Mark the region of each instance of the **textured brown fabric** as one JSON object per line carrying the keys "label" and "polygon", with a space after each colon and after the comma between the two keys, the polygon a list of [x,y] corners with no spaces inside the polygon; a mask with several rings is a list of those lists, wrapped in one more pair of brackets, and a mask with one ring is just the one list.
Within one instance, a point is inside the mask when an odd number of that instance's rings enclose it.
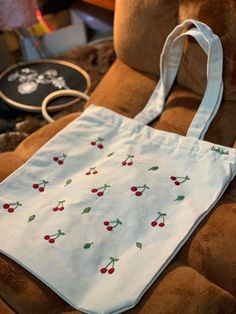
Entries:
{"label": "textured brown fabric", "polygon": [[178,23],[178,0],[120,0],[116,1],[114,38],[115,48],[118,57],[127,64],[135,69],[153,74],[159,74],[159,60],[163,45],[167,36]]}
{"label": "textured brown fabric", "polygon": [[[101,106],[105,106],[128,117],[134,117],[145,105],[156,84],[158,71],[159,56],[166,36],[178,22],[190,17],[202,20],[210,25],[221,38],[224,46],[224,78],[226,87],[225,98],[217,115],[207,132],[206,139],[212,142],[229,146],[234,146],[236,130],[236,100],[235,89],[236,83],[235,44],[229,45],[236,41],[235,16],[235,1],[185,0],[176,1],[152,0],[118,0],[116,8],[115,35],[116,51],[119,57],[92,95],[86,107],[91,103]],[[234,180],[229,186],[220,201],[192,235],[183,248],[160,277],[145,294],[136,307],[128,312],[147,314],[236,314],[236,221],[236,184]],[[160,118],[153,122],[152,127],[184,135],[200,103],[206,82],[205,56],[192,40],[187,40],[185,47],[185,52],[176,84],[168,97],[165,111]],[[48,314],[55,313],[74,314],[79,312],[72,309],[48,288],[28,272],[6,257],[0,256],[0,293],[6,302],[21,314],[43,313]],[[7,153],[0,155],[0,180],[4,178],[25,161],[47,141],[79,114],[73,114],[39,130],[20,144],[14,153]]]}
{"label": "textured brown fabric", "polygon": [[131,68],[122,62],[121,60],[117,59],[110,69],[105,77],[101,82],[94,92],[85,106],[85,108],[91,104],[94,104],[100,106],[104,106],[110,109],[129,117],[134,117],[137,113],[143,109],[156,85],[156,81],[151,75],[147,76]]}
{"label": "textured brown fabric", "polygon": [[18,157],[16,153],[12,152],[7,152],[5,153],[1,153],[0,156],[0,182],[3,180],[19,167],[23,164],[23,161]]}
{"label": "textured brown fabric", "polygon": [[0,313],[3,314],[15,314],[15,311],[13,311],[0,297]]}
{"label": "textured brown fabric", "polygon": [[54,293],[46,286],[32,275],[25,270],[14,262],[8,258],[0,254],[0,293],[7,302],[15,309],[20,313],[27,314],[41,314],[43,313],[48,314],[59,313],[68,306],[63,300]]}

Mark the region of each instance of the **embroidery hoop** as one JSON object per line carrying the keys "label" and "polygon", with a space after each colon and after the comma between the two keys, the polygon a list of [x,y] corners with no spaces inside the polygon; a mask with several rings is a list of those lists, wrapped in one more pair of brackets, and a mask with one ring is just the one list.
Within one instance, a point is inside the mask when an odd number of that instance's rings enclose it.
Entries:
{"label": "embroidery hoop", "polygon": [[42,103],[41,110],[42,115],[47,122],[54,122],[54,119],[51,118],[47,111],[47,107],[50,102],[54,99],[65,96],[72,96],[79,97],[75,99],[77,100],[79,98],[83,99],[87,101],[89,98],[90,97],[86,94],[82,92],[76,90],[72,90],[68,89],[69,90],[62,90],[56,91],[50,94],[46,97],[45,98]]}
{"label": "embroidery hoop", "polygon": [[[86,94],[89,90],[91,86],[91,81],[89,76],[87,72],[80,67],[74,64],[67,61],[61,60],[43,59],[45,60],[37,60],[24,62],[20,62],[11,66],[4,71],[0,75],[0,81],[11,72],[19,67],[33,65],[50,63],[58,65],[63,65],[77,71],[84,81],[86,86],[84,90],[81,90],[81,92]],[[33,112],[40,113],[41,111],[41,106],[32,104],[26,104],[22,102],[17,101],[11,98],[4,93],[1,88],[0,93],[0,98],[2,98],[5,103],[15,108],[20,110]],[[48,108],[49,112],[58,111],[64,109],[77,103],[80,97],[76,97],[78,98],[71,100],[61,104],[56,104]],[[43,100],[45,97],[41,99]],[[62,90],[65,91],[65,89]]]}

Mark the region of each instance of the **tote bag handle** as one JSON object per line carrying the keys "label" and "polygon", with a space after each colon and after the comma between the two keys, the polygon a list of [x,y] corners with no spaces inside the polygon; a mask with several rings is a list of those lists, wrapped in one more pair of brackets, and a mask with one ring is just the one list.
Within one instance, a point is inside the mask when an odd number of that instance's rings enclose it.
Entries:
{"label": "tote bag handle", "polygon": [[[207,85],[204,96],[196,114],[187,132],[187,136],[203,139],[206,132],[212,120],[217,112],[221,102],[223,91],[222,75],[223,59],[223,55],[221,43],[219,37],[214,34],[208,26],[200,22],[193,20],[186,20],[185,22],[177,26],[167,38],[160,59],[160,79],[153,93],[144,109],[134,118],[143,123],[148,124],[160,115],[164,108],[165,103],[165,99],[169,92],[175,80],[182,56],[184,40],[184,36],[189,35],[195,38],[208,56],[207,67]],[[195,27],[181,34],[184,29],[194,23]]]}

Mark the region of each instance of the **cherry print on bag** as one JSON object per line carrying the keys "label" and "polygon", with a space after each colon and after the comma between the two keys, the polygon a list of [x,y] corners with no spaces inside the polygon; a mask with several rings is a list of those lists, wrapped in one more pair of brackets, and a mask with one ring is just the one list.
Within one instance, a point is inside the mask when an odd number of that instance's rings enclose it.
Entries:
{"label": "cherry print on bag", "polygon": [[103,224],[107,227],[105,228],[109,231],[115,230],[113,229],[117,227],[117,226],[122,224],[122,223],[118,218],[114,221],[104,221],[104,222]]}
{"label": "cherry print on bag", "polygon": [[55,243],[55,240],[59,238],[61,236],[65,235],[66,234],[59,229],[57,233],[50,235],[45,235],[44,238],[45,240],[52,244],[53,243]]}
{"label": "cherry print on bag", "polygon": [[94,188],[90,191],[93,193],[97,193],[96,194],[101,197],[102,195],[103,197],[105,190],[106,192],[106,189],[111,187],[110,185],[104,184],[104,186],[98,188]]}
{"label": "cherry print on bag", "polygon": [[159,212],[158,211],[158,215],[156,219],[151,222],[151,226],[154,227],[158,226],[160,227],[164,227],[165,225],[165,219],[164,217],[168,214]]}
{"label": "cherry print on bag", "polygon": [[[188,180],[190,180],[190,178],[188,176],[182,177],[171,176],[170,179],[175,182],[173,183],[177,186],[178,186]],[[179,179],[181,180],[178,180]]]}
{"label": "cherry print on bag", "polygon": [[59,164],[59,165],[63,165],[65,160],[67,157],[67,155],[63,153],[62,155],[53,157],[53,160]]}
{"label": "cherry print on bag", "polygon": [[81,214],[86,214],[90,212],[91,211],[91,207],[86,207]]}
{"label": "cherry print on bag", "polygon": [[[119,261],[119,259],[111,257],[110,258],[110,262],[104,267],[100,269],[100,271],[103,275],[104,274],[108,272],[110,274],[114,273],[115,269],[114,267],[115,263],[115,262]],[[111,264],[111,266],[108,270],[108,268]]]}
{"label": "cherry print on bag", "polygon": [[122,165],[125,166],[132,166],[133,165],[133,161],[134,155],[131,155],[127,154],[127,158],[122,161]]}
{"label": "cherry print on bag", "polygon": [[89,243],[85,243],[83,247],[84,249],[88,249],[92,247],[91,246],[95,243],[93,242]]}
{"label": "cherry print on bag", "polygon": [[28,223],[32,221],[36,218],[36,215],[34,214],[35,215],[31,215],[28,219]]}
{"label": "cherry print on bag", "polygon": [[136,196],[141,196],[146,190],[147,189],[151,189],[145,184],[142,186],[133,186],[131,187],[131,191],[135,193]]}
{"label": "cherry print on bag", "polygon": [[177,201],[182,201],[185,197],[186,196],[180,195],[174,200]]}
{"label": "cherry print on bag", "polygon": [[12,203],[6,203],[2,205],[4,206],[1,206],[9,212],[9,213],[13,213],[15,210],[16,209],[20,206],[22,206],[22,204],[17,201]]}
{"label": "cherry print on bag", "polygon": [[89,175],[93,174],[94,175],[98,173],[98,170],[97,172],[96,167],[90,167],[89,171],[84,174]]}
{"label": "cherry print on bag", "polygon": [[155,171],[159,169],[159,166],[154,166],[150,168],[149,167],[148,171]]}
{"label": "cherry print on bag", "polygon": [[108,157],[112,157],[110,156],[114,155],[115,152],[111,152],[113,153],[110,153],[106,156]]}
{"label": "cherry print on bag", "polygon": [[44,192],[46,185],[50,182],[43,180],[39,183],[35,183],[31,186],[35,189],[38,189],[39,192]]}
{"label": "cherry print on bag", "polygon": [[143,245],[142,244],[141,242],[136,242],[136,247],[140,249],[141,250]]}
{"label": "cherry print on bag", "polygon": [[64,209],[64,204],[65,200],[61,200],[63,201],[58,201],[56,206],[53,208],[52,207],[52,211],[56,212],[57,211],[63,211]]}
{"label": "cherry print on bag", "polygon": [[65,183],[64,187],[66,187],[73,181],[70,179],[68,179]]}
{"label": "cherry print on bag", "polygon": [[89,143],[93,146],[97,146],[99,149],[103,149],[104,147],[104,145],[102,144],[104,140],[103,138],[99,137],[95,140],[93,140]]}

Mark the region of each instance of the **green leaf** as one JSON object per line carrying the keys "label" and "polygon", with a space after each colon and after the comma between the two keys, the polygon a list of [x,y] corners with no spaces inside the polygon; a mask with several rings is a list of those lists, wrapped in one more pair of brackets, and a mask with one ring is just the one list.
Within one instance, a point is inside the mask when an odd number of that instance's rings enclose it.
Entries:
{"label": "green leaf", "polygon": [[92,207],[86,207],[81,214],[85,214],[86,212],[86,214],[90,212],[91,208]]}
{"label": "green leaf", "polygon": [[140,249],[141,251],[142,247],[142,243],[138,242],[136,242],[136,247]]}
{"label": "green leaf", "polygon": [[150,170],[154,171],[159,169],[159,166],[154,166],[150,168],[149,167],[148,171],[152,171]]}
{"label": "green leaf", "polygon": [[73,181],[70,179],[68,179],[65,184],[65,187],[71,183]]}
{"label": "green leaf", "polygon": [[28,222],[29,222],[33,221],[36,217],[36,215],[32,215],[28,218]]}
{"label": "green leaf", "polygon": [[183,195],[179,196],[174,200],[176,201],[180,201],[184,199],[185,197],[186,196],[181,196]]}
{"label": "green leaf", "polygon": [[85,249],[89,249],[94,243],[94,242],[90,243],[85,243],[83,247]]}
{"label": "green leaf", "polygon": [[109,157],[113,155],[115,153],[113,152],[107,155],[107,157]]}

